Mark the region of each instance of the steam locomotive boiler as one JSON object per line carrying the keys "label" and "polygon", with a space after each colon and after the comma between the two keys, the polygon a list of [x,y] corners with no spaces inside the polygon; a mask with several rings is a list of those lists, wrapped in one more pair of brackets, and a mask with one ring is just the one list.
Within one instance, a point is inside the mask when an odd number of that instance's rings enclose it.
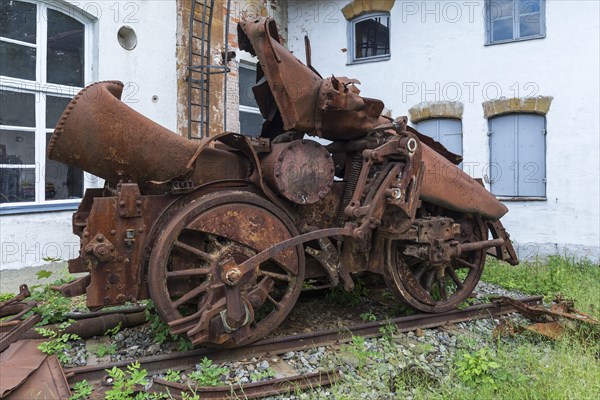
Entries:
{"label": "steam locomotive boiler", "polygon": [[[353,274],[365,272],[381,275],[392,293],[401,301],[418,310],[431,313],[448,311],[470,295],[481,275],[487,253],[516,265],[517,260],[508,235],[499,220],[508,210],[478,181],[471,178],[456,166],[462,160],[436,142],[407,126],[405,117],[394,120],[382,116],[383,102],[360,96],[356,80],[343,77],[322,78],[311,66],[306,66],[281,45],[272,18],[240,22],[238,29],[240,47],[258,57],[257,84],[252,88],[265,121],[260,139],[253,139],[234,133],[224,133],[193,143],[142,116],[120,101],[123,85],[115,81],[96,83],[82,90],[68,105],[48,145],[48,158],[79,167],[106,180],[103,189],[88,189],[73,219],[73,232],[81,238],[80,256],[69,261],[69,271],[88,273],[59,289],[67,296],[87,294],[87,306],[93,309],[151,298],[174,334],[187,334],[194,344],[234,347],[260,339],[282,322],[294,306],[306,278],[353,291]],[[303,137],[313,134],[332,141],[326,146]]]}

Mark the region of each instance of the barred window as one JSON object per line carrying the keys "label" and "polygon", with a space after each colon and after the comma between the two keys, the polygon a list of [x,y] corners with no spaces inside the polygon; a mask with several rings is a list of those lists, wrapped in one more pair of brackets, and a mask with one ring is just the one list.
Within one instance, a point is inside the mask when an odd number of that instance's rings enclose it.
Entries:
{"label": "barred window", "polygon": [[349,22],[349,63],[388,60],[390,57],[390,17],[388,13],[378,13],[376,14],[369,14],[358,17]]}

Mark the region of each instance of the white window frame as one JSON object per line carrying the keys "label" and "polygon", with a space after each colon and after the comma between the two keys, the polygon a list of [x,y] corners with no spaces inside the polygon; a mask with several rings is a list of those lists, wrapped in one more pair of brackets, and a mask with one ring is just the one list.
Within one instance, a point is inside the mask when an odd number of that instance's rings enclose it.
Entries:
{"label": "white window frame", "polygon": [[542,39],[546,37],[546,0],[540,0],[540,34],[534,36],[520,37],[519,12],[518,4],[519,0],[513,0],[513,38],[509,39],[492,41],[492,21],[491,17],[492,9],[491,4],[495,0],[485,0],[485,34],[486,32],[485,43],[486,46],[500,44],[531,40]]}
{"label": "white window frame", "polygon": [[[95,19],[71,4],[63,2],[44,0],[18,0],[23,2],[36,4],[36,44],[0,37],[0,41],[36,48],[36,80],[34,81],[0,75],[0,90],[21,93],[30,93],[35,95],[35,128],[5,125],[0,125],[2,130],[16,130],[26,132],[35,132],[35,164],[18,165],[8,164],[0,165],[3,168],[35,168],[35,201],[4,203],[0,204],[0,215],[76,209],[82,199],[69,199],[45,200],[46,144],[46,135],[55,129],[46,129],[46,95],[72,99],[82,88],[62,85],[47,82],[47,17],[49,9],[55,10],[75,19],[84,25],[84,84],[92,81],[94,68],[93,50],[95,46]],[[99,187],[103,184],[102,180],[84,171],[83,184],[83,192],[88,188]]]}
{"label": "white window frame", "polygon": [[[260,115],[262,116],[260,111],[258,107],[253,107],[240,104],[239,105],[239,113],[248,113]],[[244,60],[241,60],[239,64],[239,69],[245,68],[246,69],[254,71],[255,74],[256,72],[256,63],[252,63]],[[240,120],[240,133],[241,131],[241,117]],[[239,91],[239,86],[238,84],[238,93]]]}
{"label": "white window frame", "polygon": [[[392,26],[391,16],[389,12],[371,12],[373,13],[368,13],[355,18],[349,21],[347,34],[348,42],[348,60],[347,65],[359,64],[364,63],[382,61],[386,61],[391,58],[392,38],[391,32]],[[358,23],[368,19],[376,18],[379,17],[387,17],[389,22],[388,26],[388,30],[389,53],[384,55],[373,56],[358,58],[356,58],[355,50],[356,46],[355,29],[355,25]]]}

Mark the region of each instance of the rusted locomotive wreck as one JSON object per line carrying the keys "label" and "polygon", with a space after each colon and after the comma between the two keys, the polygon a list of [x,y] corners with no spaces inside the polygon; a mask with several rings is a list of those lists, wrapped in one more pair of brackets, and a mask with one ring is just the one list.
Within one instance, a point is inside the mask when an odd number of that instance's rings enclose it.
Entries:
{"label": "rusted locomotive wreck", "polygon": [[[89,189],[73,217],[73,230],[81,239],[80,257],[69,261],[69,271],[90,273],[60,289],[67,296],[87,294],[87,306],[93,309],[151,298],[174,334],[187,334],[194,344],[239,346],[262,338],[284,320],[296,301],[306,279],[353,290],[353,273],[368,272],[381,275],[392,293],[400,300],[423,312],[442,312],[454,308],[470,294],[480,278],[487,253],[514,264],[518,262],[508,236],[498,219],[508,211],[484,186],[455,167],[462,159],[406,125],[406,117],[394,120],[381,116],[384,105],[380,100],[361,97],[353,79],[338,77],[323,78],[310,66],[305,65],[280,44],[274,21],[268,18],[241,22],[238,29],[240,47],[258,57],[257,82],[253,90],[265,121],[261,138],[253,139],[234,133],[223,133],[198,143],[186,140],[137,113],[120,101],[123,85],[119,82],[102,82],[87,87],[71,101],[58,124],[48,147],[48,158],[76,166],[105,179],[103,189]],[[332,141],[328,147],[301,137],[314,134]]]}

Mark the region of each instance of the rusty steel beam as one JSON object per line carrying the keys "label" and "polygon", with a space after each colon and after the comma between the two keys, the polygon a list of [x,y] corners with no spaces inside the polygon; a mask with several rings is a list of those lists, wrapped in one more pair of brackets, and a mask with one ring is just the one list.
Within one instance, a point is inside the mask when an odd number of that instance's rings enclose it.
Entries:
{"label": "rusty steel beam", "polygon": [[[7,325],[8,330],[5,334],[4,332],[0,333],[0,352],[2,352],[7,348],[13,343],[24,338],[29,330],[39,322],[41,318],[38,314],[34,314],[23,321],[10,321],[11,325]],[[16,325],[11,323],[18,322]],[[5,327],[0,330],[4,331]]]}
{"label": "rusty steel beam", "polygon": [[5,307],[11,304],[22,301],[26,298],[30,296],[30,292],[28,287],[25,283],[19,286],[20,293],[15,296],[12,298],[2,302],[0,302],[0,310],[1,310]]}
{"label": "rusty steel beam", "polygon": [[[108,330],[113,328],[120,324],[124,328],[129,328],[141,325],[146,322],[145,310],[141,312],[125,314],[109,314],[77,320],[68,326],[63,332],[77,335],[83,339],[89,338],[95,336],[103,336]],[[22,337],[29,339],[39,339],[44,337],[35,331],[27,331]],[[53,330],[59,330],[58,324],[46,326],[46,328]]]}
{"label": "rusty steel beam", "polygon": [[329,386],[338,381],[341,377],[338,371],[318,372],[287,377],[242,385],[207,387],[201,387],[191,388],[183,384],[171,382],[159,378],[154,379],[154,383],[162,386],[163,388],[152,386],[150,391],[156,393],[169,393],[175,396],[181,396],[183,392],[194,392],[199,395],[201,399],[215,399],[236,398],[251,399],[272,396],[281,395],[299,390],[304,390],[312,388]]}

